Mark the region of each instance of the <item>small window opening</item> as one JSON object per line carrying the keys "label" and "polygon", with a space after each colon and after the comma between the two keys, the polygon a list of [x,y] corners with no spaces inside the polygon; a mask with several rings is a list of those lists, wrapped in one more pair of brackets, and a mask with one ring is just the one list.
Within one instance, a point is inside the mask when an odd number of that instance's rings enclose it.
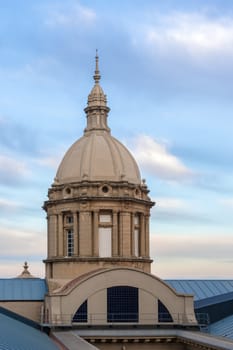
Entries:
{"label": "small window opening", "polygon": [[72,320],[72,322],[87,322],[88,320],[88,310],[87,299],[78,309],[75,314]]}
{"label": "small window opening", "polygon": [[170,313],[164,304],[159,300],[158,301],[158,318],[159,322],[173,322],[173,320]]}
{"label": "small window opening", "polygon": [[138,322],[138,288],[127,286],[118,286],[112,287],[107,289],[107,322]]}
{"label": "small window opening", "polygon": [[73,222],[73,215],[66,215],[66,223],[68,224],[72,224]]}
{"label": "small window opening", "polygon": [[103,194],[104,193],[108,193],[109,192],[109,188],[107,186],[103,186],[102,189]]}
{"label": "small window opening", "polygon": [[71,229],[69,230],[67,230],[67,255],[70,256],[74,255],[74,237],[73,230]]}

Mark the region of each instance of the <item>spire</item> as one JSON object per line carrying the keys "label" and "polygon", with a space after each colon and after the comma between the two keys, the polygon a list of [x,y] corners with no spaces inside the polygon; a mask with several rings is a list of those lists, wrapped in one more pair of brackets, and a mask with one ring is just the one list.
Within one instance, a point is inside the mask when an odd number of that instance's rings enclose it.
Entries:
{"label": "spire", "polygon": [[31,274],[28,269],[29,267],[27,262],[25,260],[24,267],[23,265],[24,270],[22,272],[19,276],[16,277],[18,278],[36,278],[32,275]]}
{"label": "spire", "polygon": [[98,54],[98,50],[96,48],[96,53],[95,60],[96,62],[95,73],[93,77],[95,81],[95,84],[98,84],[101,77],[99,70],[98,62],[99,60]]}
{"label": "spire", "polygon": [[99,61],[98,50],[96,50],[95,63],[95,69],[93,78],[95,82],[95,84],[90,93],[88,97],[87,107],[83,110],[87,113],[87,126],[84,131],[86,133],[90,131],[99,130],[110,132],[110,130],[107,124],[107,117],[110,110],[107,104],[107,99],[102,88],[99,83],[101,77],[99,69]]}

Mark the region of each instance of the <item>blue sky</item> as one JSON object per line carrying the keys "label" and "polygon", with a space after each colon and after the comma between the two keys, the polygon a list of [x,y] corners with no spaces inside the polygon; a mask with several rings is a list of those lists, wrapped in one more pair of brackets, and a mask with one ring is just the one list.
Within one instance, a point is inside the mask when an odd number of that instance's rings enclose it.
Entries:
{"label": "blue sky", "polygon": [[107,96],[110,109],[109,124],[113,134],[132,151],[140,167],[142,178],[146,178],[151,197],[156,203],[151,214],[151,256],[154,260],[152,271],[161,278],[232,278],[233,252],[233,144],[232,140],[233,120],[233,2],[225,0],[156,1],[152,0],[98,1],[55,0],[23,1],[12,0],[0,3],[0,233],[1,237],[0,254],[0,277],[14,277],[20,273],[25,259],[29,262],[31,274],[44,277],[44,267],[41,260],[46,257],[46,221],[42,206],[59,164],[66,150],[78,138],[82,136],[86,121],[84,111],[88,94],[93,86],[94,56],[97,47],[100,55],[101,84]]}

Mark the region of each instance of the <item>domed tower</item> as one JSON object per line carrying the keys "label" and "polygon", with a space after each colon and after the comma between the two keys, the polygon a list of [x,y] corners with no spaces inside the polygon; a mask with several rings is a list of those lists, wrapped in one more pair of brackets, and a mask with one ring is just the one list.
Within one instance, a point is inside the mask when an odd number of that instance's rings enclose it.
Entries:
{"label": "domed tower", "polygon": [[48,199],[44,204],[44,209],[47,213],[48,227],[48,255],[45,261],[46,267],[46,277],[51,279],[72,279],[86,273],[100,268],[123,267],[136,268],[149,273],[152,260],[149,255],[149,223],[150,209],[154,204],[148,196],[149,191],[144,181],[141,181],[140,173],[136,162],[125,146],[112,136],[107,121],[109,109],[105,95],[99,83],[100,79],[100,74],[98,66],[98,58],[96,54],[96,66],[94,78],[95,83],[88,97],[88,102],[85,111],[87,118],[87,125],[84,131],[84,135],[73,144],[65,155],[58,169],[54,182],[48,192]]}

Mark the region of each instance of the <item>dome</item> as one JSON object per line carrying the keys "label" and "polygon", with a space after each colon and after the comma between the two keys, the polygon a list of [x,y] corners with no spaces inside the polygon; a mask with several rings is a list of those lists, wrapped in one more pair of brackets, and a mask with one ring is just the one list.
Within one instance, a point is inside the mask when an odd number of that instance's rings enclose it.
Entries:
{"label": "dome", "polygon": [[139,169],[134,159],[125,146],[107,132],[94,131],[81,138],[72,145],[65,155],[58,169],[56,177],[56,182],[59,184],[63,184],[82,181],[84,180],[93,181],[127,181],[134,184],[140,184],[141,182]]}
{"label": "dome", "polygon": [[94,78],[95,84],[88,97],[88,102],[85,111],[87,115],[87,125],[84,131],[84,135],[72,145],[65,155],[58,169],[55,180],[55,184],[64,184],[84,181],[126,181],[133,184],[140,184],[141,181],[139,169],[135,160],[126,147],[111,135],[107,122],[108,113],[110,110],[107,104],[107,99],[100,84],[99,86],[100,75],[98,67],[98,56],[96,56],[96,68]]}

